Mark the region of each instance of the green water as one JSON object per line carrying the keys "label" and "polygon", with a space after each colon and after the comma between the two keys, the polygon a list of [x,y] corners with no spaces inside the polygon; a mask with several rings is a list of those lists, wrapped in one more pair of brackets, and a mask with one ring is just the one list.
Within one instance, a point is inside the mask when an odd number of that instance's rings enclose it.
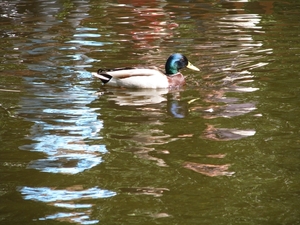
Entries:
{"label": "green water", "polygon": [[[300,55],[299,34],[300,3],[296,1],[153,1],[8,1],[0,3],[0,105],[0,224],[227,224],[300,224],[300,169],[299,165],[300,149],[299,129],[300,97]],[[201,71],[182,70],[188,84],[180,90],[132,90],[104,87],[90,74],[100,68],[106,68],[141,65],[154,65],[163,69],[165,61],[172,52],[184,53]]]}

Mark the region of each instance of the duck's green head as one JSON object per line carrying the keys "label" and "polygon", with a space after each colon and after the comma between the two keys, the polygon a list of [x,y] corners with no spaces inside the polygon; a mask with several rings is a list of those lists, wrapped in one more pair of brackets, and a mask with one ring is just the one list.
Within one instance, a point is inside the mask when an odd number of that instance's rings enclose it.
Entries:
{"label": "duck's green head", "polygon": [[186,67],[193,70],[198,71],[200,71],[197,67],[193,66],[184,55],[177,53],[173,54],[172,54],[168,59],[165,65],[166,74],[169,75],[175,74],[179,72],[179,70],[184,68]]}

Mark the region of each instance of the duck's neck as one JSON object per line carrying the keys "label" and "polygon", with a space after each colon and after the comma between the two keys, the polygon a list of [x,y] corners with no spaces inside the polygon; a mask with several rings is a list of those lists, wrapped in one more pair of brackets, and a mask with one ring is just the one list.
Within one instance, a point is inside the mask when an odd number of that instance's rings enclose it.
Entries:
{"label": "duck's neck", "polygon": [[178,65],[176,61],[167,61],[166,65],[165,66],[166,74],[169,75],[176,74],[178,71]]}

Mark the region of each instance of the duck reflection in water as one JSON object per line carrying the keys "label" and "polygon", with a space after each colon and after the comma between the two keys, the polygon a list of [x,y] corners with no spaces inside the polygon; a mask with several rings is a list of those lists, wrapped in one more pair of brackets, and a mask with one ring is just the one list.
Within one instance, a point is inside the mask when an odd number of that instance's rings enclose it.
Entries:
{"label": "duck reflection in water", "polygon": [[111,88],[107,89],[102,87],[102,91],[95,93],[99,96],[104,96],[113,101],[118,105],[121,106],[143,106],[153,104],[157,104],[166,101],[165,95],[168,93],[168,89],[129,89]]}
{"label": "duck reflection in water", "polygon": [[180,93],[178,92],[176,93],[168,93],[167,100],[167,108],[168,114],[174,117],[175,118],[185,118],[188,114],[188,103],[180,100]]}
{"label": "duck reflection in water", "polygon": [[109,100],[114,101],[116,105],[123,106],[141,106],[152,105],[153,107],[152,111],[156,109],[162,107],[158,105],[155,105],[167,101],[167,110],[168,114],[175,118],[185,118],[188,114],[188,103],[184,101],[180,100],[180,91],[174,90],[170,91],[169,89],[133,89],[129,90],[127,89],[112,88],[108,89],[104,89],[96,93],[99,96],[107,96]]}

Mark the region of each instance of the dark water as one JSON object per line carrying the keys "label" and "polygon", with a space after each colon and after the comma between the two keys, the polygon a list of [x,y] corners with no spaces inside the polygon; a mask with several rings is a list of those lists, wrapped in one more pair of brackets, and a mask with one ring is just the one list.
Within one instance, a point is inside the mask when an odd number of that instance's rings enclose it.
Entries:
{"label": "dark water", "polygon": [[[300,140],[299,136],[300,74],[300,2],[295,0],[277,1],[110,1],[12,1],[0,1],[0,144],[0,224],[110,224],[300,224]],[[186,87],[179,90],[130,90],[104,87],[89,73],[101,68],[141,65],[155,65],[163,68],[166,59],[173,51],[185,54],[193,64],[201,68],[201,72],[183,70],[187,83]]]}

